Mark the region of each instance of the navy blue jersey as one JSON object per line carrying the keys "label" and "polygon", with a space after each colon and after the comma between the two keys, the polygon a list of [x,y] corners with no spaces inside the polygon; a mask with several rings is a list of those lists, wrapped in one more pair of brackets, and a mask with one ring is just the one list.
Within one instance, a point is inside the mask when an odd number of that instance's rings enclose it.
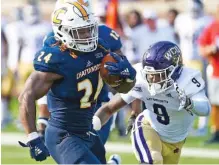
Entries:
{"label": "navy blue jersey", "polygon": [[[108,45],[111,51],[114,52],[120,49],[121,49],[122,45],[119,35],[113,30],[110,28],[104,25],[99,25],[98,31],[99,33],[99,38],[103,39]],[[108,102],[109,100],[108,91],[108,87],[105,83],[103,87],[103,88],[99,96],[100,97],[99,101],[102,102]]]}
{"label": "navy blue jersey", "polygon": [[120,49],[121,49],[122,45],[119,35],[113,30],[105,25],[99,25],[98,30],[99,38],[103,39],[108,44],[111,51],[114,52]]}
{"label": "navy blue jersey", "polygon": [[49,36],[44,43],[44,47],[36,54],[34,61],[34,66],[35,70],[43,72],[51,72],[59,74],[63,76],[63,78],[54,82],[48,94],[48,108],[51,113],[50,122],[52,125],[60,127],[70,131],[79,132],[85,132],[91,129],[92,118],[95,110],[96,103],[99,97],[99,95],[103,86],[103,82],[99,74],[99,70],[100,64],[104,56],[108,54],[109,48],[107,44],[100,39],[98,42],[98,47],[94,52],[84,53],[80,52],[80,55],[75,54],[70,52],[70,50],[61,51],[60,46],[55,44],[57,43],[54,37]]}
{"label": "navy blue jersey", "polygon": [[[108,46],[111,51],[114,52],[120,49],[121,49],[122,45],[119,35],[113,30],[105,25],[100,25],[99,24],[98,29],[99,38],[103,40]],[[108,87],[105,83],[100,94],[99,95],[98,103],[107,102],[109,101],[108,92]],[[47,35],[47,38],[53,37],[54,35],[54,33],[52,32]]]}

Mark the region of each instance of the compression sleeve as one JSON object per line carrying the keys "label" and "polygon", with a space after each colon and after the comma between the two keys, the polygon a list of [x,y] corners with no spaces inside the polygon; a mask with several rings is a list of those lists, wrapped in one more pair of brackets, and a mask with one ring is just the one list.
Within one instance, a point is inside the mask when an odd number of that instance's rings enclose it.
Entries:
{"label": "compression sleeve", "polygon": [[204,90],[201,90],[201,91],[191,97],[191,99],[193,103],[193,108],[191,110],[193,113],[199,116],[208,116],[210,114],[211,108],[208,98],[207,98]]}

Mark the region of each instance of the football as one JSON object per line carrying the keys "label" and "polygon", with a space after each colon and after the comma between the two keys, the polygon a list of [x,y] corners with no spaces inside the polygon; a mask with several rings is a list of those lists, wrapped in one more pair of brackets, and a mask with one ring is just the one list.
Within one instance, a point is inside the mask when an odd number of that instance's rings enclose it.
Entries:
{"label": "football", "polygon": [[109,54],[107,54],[102,60],[100,68],[100,74],[103,80],[112,87],[115,87],[119,85],[118,81],[119,83],[122,79],[118,76],[110,75],[109,76],[108,71],[104,66],[106,62],[116,62],[116,60]]}

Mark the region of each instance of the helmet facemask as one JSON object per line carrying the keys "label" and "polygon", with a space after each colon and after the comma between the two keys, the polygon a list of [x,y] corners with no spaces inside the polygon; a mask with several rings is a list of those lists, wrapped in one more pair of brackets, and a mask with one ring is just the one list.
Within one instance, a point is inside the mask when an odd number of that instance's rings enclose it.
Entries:
{"label": "helmet facemask", "polygon": [[172,76],[175,70],[175,67],[172,65],[165,69],[157,70],[156,71],[153,67],[147,66],[145,66],[142,71],[142,75],[146,81],[147,82],[148,90],[153,97],[155,95],[161,93],[165,91],[171,87],[173,85],[174,81],[172,78]]}
{"label": "helmet facemask", "polygon": [[96,22],[93,24],[77,28],[73,28],[69,26],[64,26],[64,25],[59,27],[59,30],[67,36],[69,37],[65,40],[62,41],[67,45],[67,47],[78,51],[85,52],[90,52],[96,50],[97,46],[98,38],[98,26]]}

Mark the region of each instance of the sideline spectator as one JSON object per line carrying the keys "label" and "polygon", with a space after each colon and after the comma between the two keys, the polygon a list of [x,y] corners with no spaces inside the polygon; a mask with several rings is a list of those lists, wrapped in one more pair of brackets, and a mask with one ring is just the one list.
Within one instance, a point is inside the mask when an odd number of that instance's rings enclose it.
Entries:
{"label": "sideline spectator", "polygon": [[207,73],[208,79],[208,92],[210,101],[212,105],[211,117],[213,134],[212,138],[207,141],[207,143],[215,143],[213,142],[219,143],[219,4],[218,2],[217,8],[216,19],[204,30],[199,39],[200,50],[201,54],[204,58],[207,58],[210,64],[208,67]]}

